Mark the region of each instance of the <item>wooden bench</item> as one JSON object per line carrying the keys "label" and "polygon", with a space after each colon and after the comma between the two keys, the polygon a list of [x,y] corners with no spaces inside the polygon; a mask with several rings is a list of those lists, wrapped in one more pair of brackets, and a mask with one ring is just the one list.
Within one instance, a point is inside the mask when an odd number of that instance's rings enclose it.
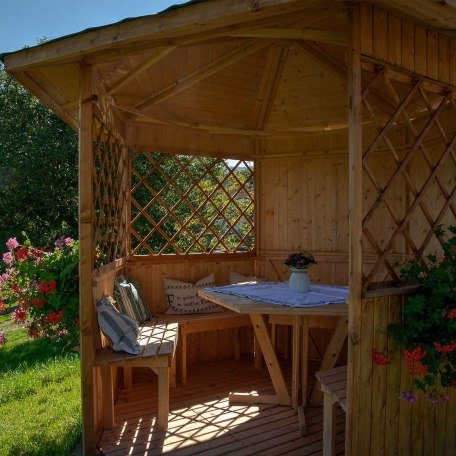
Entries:
{"label": "wooden bench", "polygon": [[126,386],[131,388],[131,367],[149,367],[158,375],[158,411],[157,424],[160,429],[166,429],[168,424],[169,404],[169,377],[170,369],[173,365],[178,336],[178,324],[154,319],[141,325],[138,341],[141,347],[140,354],[134,355],[123,352],[117,352],[108,347],[97,350],[94,359],[94,366],[101,368],[103,391],[103,421],[105,429],[110,429],[114,427],[115,420],[114,413],[114,394],[112,368],[123,367]]}
{"label": "wooden bench", "polygon": [[240,357],[240,351],[239,328],[251,326],[251,321],[249,315],[240,315],[231,311],[223,311],[223,312],[204,314],[166,315],[159,315],[160,321],[165,321],[178,323],[179,327],[179,347],[178,354],[179,358],[178,365],[180,381],[185,384],[187,380],[187,336],[191,334],[228,329],[234,329],[233,342],[234,342],[233,353],[234,359],[238,360]]}
{"label": "wooden bench", "polygon": [[347,366],[342,366],[328,370],[317,372],[316,376],[320,384],[320,388],[324,395],[323,424],[323,456],[331,456],[335,455],[335,406],[337,402],[345,412],[346,410],[347,370]]}

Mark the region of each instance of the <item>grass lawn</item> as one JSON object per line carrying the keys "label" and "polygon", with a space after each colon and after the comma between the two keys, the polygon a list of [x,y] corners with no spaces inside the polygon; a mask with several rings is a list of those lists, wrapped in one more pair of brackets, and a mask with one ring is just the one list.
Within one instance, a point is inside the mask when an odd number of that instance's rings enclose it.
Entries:
{"label": "grass lawn", "polygon": [[24,330],[14,325],[8,316],[0,316],[0,330],[6,334],[7,342],[5,346],[0,346],[0,456],[45,455],[65,456],[69,454],[81,437],[80,374],[79,356],[75,353],[63,353],[61,349],[51,346],[44,341],[28,339]]}

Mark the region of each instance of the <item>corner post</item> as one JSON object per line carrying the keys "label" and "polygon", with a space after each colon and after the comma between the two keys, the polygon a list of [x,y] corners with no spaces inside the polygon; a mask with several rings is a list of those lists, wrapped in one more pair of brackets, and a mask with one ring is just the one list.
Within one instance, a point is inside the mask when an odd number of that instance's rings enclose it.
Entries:
{"label": "corner post", "polygon": [[362,176],[363,172],[362,159],[362,103],[361,32],[360,9],[359,4],[352,4],[349,11],[348,44],[348,64],[349,130],[349,266],[349,310],[347,388],[347,412],[345,450],[347,455],[353,455],[356,450],[357,441],[356,408],[357,395],[356,391],[359,380],[357,373],[359,369],[361,327],[362,289]]}
{"label": "corner post", "polygon": [[90,454],[95,448],[95,418],[93,361],[94,356],[93,337],[93,307],[92,284],[93,254],[93,189],[92,180],[93,158],[93,137],[92,76],[92,67],[83,62],[80,66],[79,132],[79,240],[80,244],[79,253],[79,289],[80,311],[80,322],[81,378],[83,433],[83,454]]}

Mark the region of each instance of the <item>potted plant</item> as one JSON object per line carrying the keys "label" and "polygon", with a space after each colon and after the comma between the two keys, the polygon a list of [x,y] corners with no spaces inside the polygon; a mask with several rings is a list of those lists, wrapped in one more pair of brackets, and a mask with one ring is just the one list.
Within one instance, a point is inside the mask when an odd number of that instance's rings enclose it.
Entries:
{"label": "potted plant", "polygon": [[285,261],[284,264],[290,268],[291,274],[288,284],[289,284],[289,290],[299,292],[310,292],[310,281],[307,272],[309,268],[317,263],[312,253],[308,251],[298,251],[298,252],[290,254]]}

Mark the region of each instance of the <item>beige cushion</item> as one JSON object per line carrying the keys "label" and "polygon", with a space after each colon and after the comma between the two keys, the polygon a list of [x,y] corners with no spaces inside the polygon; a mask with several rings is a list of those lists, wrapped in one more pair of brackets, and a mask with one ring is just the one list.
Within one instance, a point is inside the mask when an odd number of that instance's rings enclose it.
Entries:
{"label": "beige cushion", "polygon": [[236,284],[248,282],[263,282],[266,280],[263,278],[259,278],[255,276],[247,276],[231,271],[230,272],[230,284]]}
{"label": "beige cushion", "polygon": [[199,298],[197,295],[198,290],[203,288],[215,286],[214,273],[192,284],[173,279],[164,278],[165,299],[168,307],[166,314],[181,314],[204,313],[211,313],[224,311],[221,307],[207,300]]}

